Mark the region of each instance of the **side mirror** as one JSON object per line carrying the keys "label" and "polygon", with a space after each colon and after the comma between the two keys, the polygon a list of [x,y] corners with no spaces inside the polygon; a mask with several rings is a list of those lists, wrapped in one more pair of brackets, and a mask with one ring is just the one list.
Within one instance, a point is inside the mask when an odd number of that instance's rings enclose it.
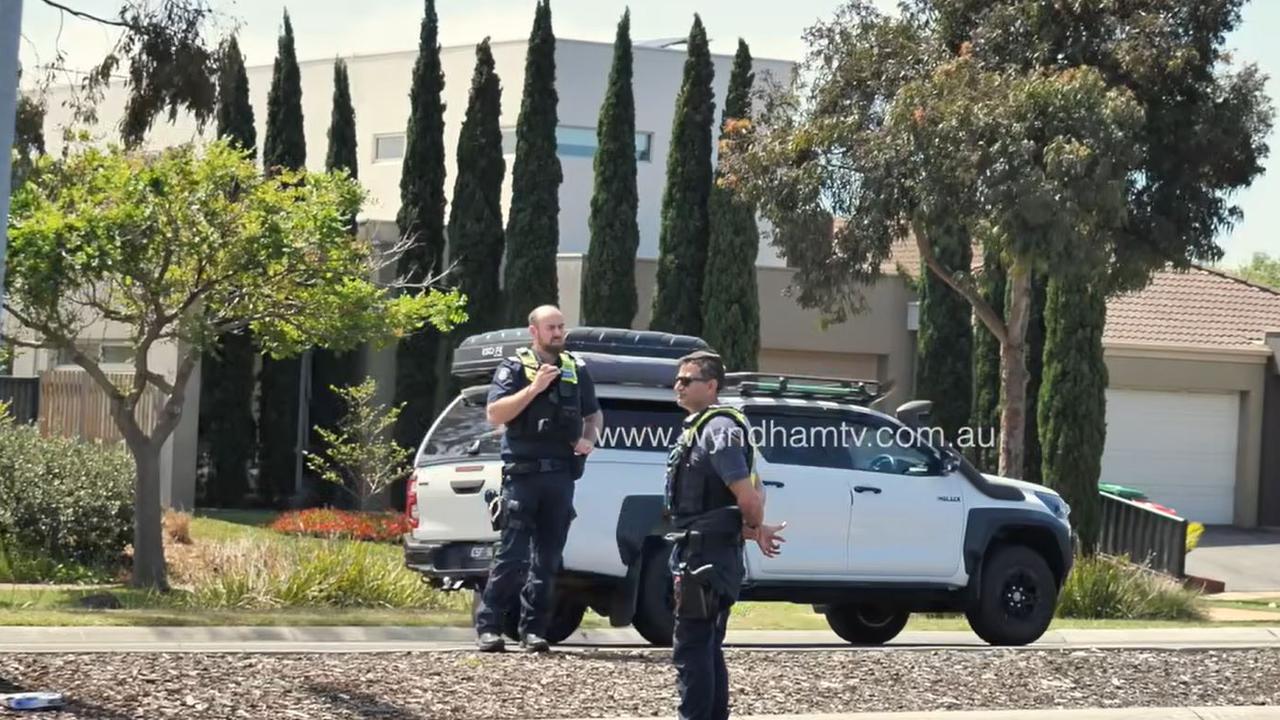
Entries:
{"label": "side mirror", "polygon": [[916,428],[924,427],[930,418],[932,402],[927,400],[914,400],[899,406],[895,412],[895,417],[909,427]]}

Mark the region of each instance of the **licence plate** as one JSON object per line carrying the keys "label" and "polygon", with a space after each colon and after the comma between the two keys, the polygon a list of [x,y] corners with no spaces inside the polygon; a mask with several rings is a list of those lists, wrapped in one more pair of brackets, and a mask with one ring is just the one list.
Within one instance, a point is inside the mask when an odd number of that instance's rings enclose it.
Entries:
{"label": "licence plate", "polygon": [[470,557],[473,559],[492,559],[494,552],[494,548],[491,546],[473,546],[470,550]]}

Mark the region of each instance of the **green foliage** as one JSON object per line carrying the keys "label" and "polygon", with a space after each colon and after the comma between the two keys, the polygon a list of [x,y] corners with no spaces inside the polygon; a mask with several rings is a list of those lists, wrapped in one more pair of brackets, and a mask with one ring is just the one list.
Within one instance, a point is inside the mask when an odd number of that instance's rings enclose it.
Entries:
{"label": "green foliage", "polygon": [[1280,292],[1280,256],[1274,259],[1267,253],[1257,252],[1253,254],[1250,262],[1239,267],[1235,272],[1241,277],[1251,282],[1269,287]]}
{"label": "green foliage", "polygon": [[220,66],[218,80],[216,118],[217,138],[227,138],[233,144],[249,153],[251,157],[256,157],[256,146],[257,140],[253,108],[250,102],[248,81],[243,58],[234,34],[225,43],[220,54]]}
{"label": "green foliage", "polygon": [[681,88],[677,97],[666,167],[667,175],[662,202],[659,236],[659,256],[649,329],[697,336],[702,333],[702,298],[709,238],[709,195],[712,187],[711,142],[714,119],[714,103],[712,85],[714,75],[705,29],[696,13],[688,39],[688,47]]}
{"label": "green foliage", "polygon": [[458,609],[458,596],[446,596],[423,583],[417,573],[404,567],[403,559],[384,552],[375,542],[319,541],[302,538],[272,538],[268,540],[248,539],[219,543],[209,549],[205,562],[184,579],[194,587],[183,602],[187,607],[205,609],[260,609],[312,607],[316,606],[439,609]]}
{"label": "green foliage", "polygon": [[[365,341],[380,347],[426,321],[445,331],[465,316],[458,294],[436,290],[393,297],[370,280],[378,263],[369,243],[349,234],[346,220],[357,211],[364,194],[358,184],[343,175],[283,171],[270,177],[261,175],[248,157],[220,139],[199,149],[185,144],[149,156],[110,148],[87,148],[58,161],[43,159],[32,179],[15,194],[10,219],[10,273],[5,310],[31,333],[33,341],[74,352],[75,358],[122,411],[114,416],[134,455],[140,483],[153,478],[141,471],[158,466],[158,450],[181,419],[187,383],[201,353],[225,333],[249,328],[262,351],[277,359],[292,356],[315,344],[346,351]],[[131,329],[135,382],[124,389],[111,384],[94,361],[76,350],[74,342],[87,322],[104,317]],[[138,553],[148,553],[145,573],[163,573],[159,528],[159,489],[157,481],[137,497],[139,523],[138,531],[149,536]],[[161,338],[179,341],[183,349],[172,377],[152,372],[146,363],[150,348]],[[148,384],[167,396],[155,429],[139,428],[132,413]]]}
{"label": "green foliage", "polygon": [[1103,356],[1102,338],[1106,309],[1104,296],[1094,290],[1093,279],[1084,273],[1072,273],[1049,281],[1045,310],[1046,325],[1043,376],[1039,400],[1038,421],[1042,453],[1042,476],[1044,484],[1058,491],[1072,508],[1071,520],[1079,536],[1082,553],[1091,554],[1097,544],[1101,522],[1101,503],[1098,488],[1106,431],[1106,389],[1108,382],[1108,372]]}
{"label": "green foliage", "polygon": [[630,328],[638,310],[638,294],[635,276],[636,252],[639,245],[637,171],[635,140],[635,105],[633,87],[633,54],[630,33],[630,15],[628,9],[618,24],[612,61],[605,98],[599,114],[597,130],[597,149],[593,162],[594,180],[589,219],[590,238],[582,283],[582,325]]}
{"label": "green foliage", "polygon": [[557,304],[559,298],[556,260],[559,244],[559,191],[563,178],[556,140],[558,94],[555,83],[555,41],[549,0],[540,0],[536,7],[534,22],[528,41],[521,108],[517,120],[509,219],[506,231],[506,262],[504,270],[505,320],[511,326],[525,326],[529,311],[543,304]]}
{"label": "green foliage", "polygon": [[345,404],[346,413],[339,422],[336,431],[321,426],[314,428],[324,447],[323,453],[306,453],[308,466],[324,480],[344,489],[357,501],[358,508],[365,508],[372,497],[384,491],[408,472],[411,452],[393,441],[386,440],[386,434],[394,426],[402,408],[389,409],[374,402],[377,386],[373,378],[367,378],[356,386],[328,388]]}
{"label": "green foliage", "polygon": [[1060,594],[1055,613],[1059,618],[1142,620],[1206,620],[1207,616],[1199,601],[1198,593],[1184,588],[1172,579],[1129,563],[1127,559],[1097,555],[1090,557],[1079,557]]}
{"label": "green foliage", "polygon": [[327,171],[344,171],[353,178],[358,178],[358,157],[355,115],[351,97],[348,69],[345,60],[337,59],[334,64],[333,93],[330,126],[327,134],[328,144],[325,165]]}
{"label": "green foliage", "polygon": [[[999,339],[981,322],[974,322],[972,359],[973,363],[972,377],[973,381],[971,425],[976,431],[986,432],[986,428],[998,428],[1000,424],[1000,400],[1001,390],[1000,367],[1001,349]],[[987,245],[984,249],[982,274],[978,282],[981,296],[1003,319],[1006,293],[1005,274],[998,251]],[[972,461],[982,472],[995,473],[998,468],[998,447],[974,447]]]}
{"label": "green foliage", "polygon": [[[972,307],[966,299],[946,285],[945,281],[922,265],[915,385],[915,396],[933,401],[931,424],[941,429],[947,438],[956,438],[970,417],[972,405]],[[954,228],[945,238],[934,238],[935,253],[944,266],[950,268],[968,268],[972,263],[971,243],[962,228]]]}
{"label": "green foliage", "polygon": [[11,575],[11,581],[63,580],[76,573],[75,565],[104,565],[116,562],[132,538],[134,468],[128,454],[121,447],[84,443],[61,437],[42,437],[34,426],[15,424],[10,417],[0,414],[0,580]]}
{"label": "green foliage", "polygon": [[46,152],[43,126],[47,108],[44,99],[20,91],[17,99],[11,171],[11,187],[14,191],[23,183],[32,170],[36,158]]}
{"label": "green foliage", "polygon": [[444,350],[438,382],[437,407],[444,407],[458,389],[450,371],[453,348],[467,336],[499,328],[503,310],[500,284],[504,242],[501,196],[505,171],[500,124],[501,112],[501,86],[487,38],[478,45],[467,110],[460,133],[457,151],[458,174],[453,191],[449,222],[449,258],[454,267],[448,279],[467,299],[469,320],[454,329]]}
{"label": "green foliage", "polygon": [[[707,205],[710,226],[702,300],[702,337],[718,351],[729,371],[753,371],[757,369],[760,342],[758,289],[755,263],[758,253],[759,237],[754,208],[730,189],[721,185],[723,171],[718,167]],[[754,81],[751,56],[747,44],[740,39],[729,82],[722,122],[721,139],[727,138],[726,125],[751,122],[750,92]]]}
{"label": "green foliage", "polygon": [[268,113],[266,133],[263,148],[263,163],[270,173],[277,168],[296,170],[305,167],[306,147],[301,100],[302,92],[291,21],[286,9],[283,20],[283,31],[278,40],[277,54],[274,62],[272,80],[268,96]]}
{"label": "green foliage", "polygon": [[[408,244],[397,262],[397,274],[410,283],[423,283],[443,273],[445,205],[444,103],[442,97],[445,82],[441,63],[435,0],[424,0],[424,15],[420,27],[418,54],[413,71],[409,97],[410,113],[406,129],[406,144],[400,179],[400,207],[397,214],[398,231]],[[443,338],[429,327],[422,327],[403,339],[397,347],[395,402],[405,407],[396,428],[396,440],[405,446],[414,447],[419,443],[434,416]]]}

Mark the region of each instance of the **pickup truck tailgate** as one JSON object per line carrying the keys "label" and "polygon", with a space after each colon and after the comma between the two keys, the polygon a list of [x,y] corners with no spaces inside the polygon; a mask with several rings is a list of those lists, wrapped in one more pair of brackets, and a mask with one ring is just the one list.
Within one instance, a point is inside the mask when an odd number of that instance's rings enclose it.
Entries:
{"label": "pickup truck tailgate", "polygon": [[498,534],[492,528],[484,495],[487,490],[500,491],[502,462],[497,459],[486,461],[437,463],[416,469],[412,480],[416,485],[418,526],[412,533],[413,539],[420,542],[487,541],[497,540]]}

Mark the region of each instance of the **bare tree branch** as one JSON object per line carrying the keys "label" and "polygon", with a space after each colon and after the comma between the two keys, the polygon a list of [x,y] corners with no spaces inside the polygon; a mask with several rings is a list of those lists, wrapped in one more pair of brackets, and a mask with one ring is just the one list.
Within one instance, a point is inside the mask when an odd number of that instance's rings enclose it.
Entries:
{"label": "bare tree branch", "polygon": [[172,390],[169,394],[158,421],[151,434],[150,441],[157,446],[161,445],[165,442],[176,427],[181,418],[188,380],[194,369],[200,354],[198,348],[193,347],[186,350],[176,372]]}
{"label": "bare tree branch", "polygon": [[112,20],[104,18],[81,11],[73,9],[53,0],[41,0],[46,4],[54,8],[66,13],[103,24],[113,26],[129,29],[136,29],[136,26],[130,24],[119,20]]}
{"label": "bare tree branch", "polygon": [[1008,332],[1005,324],[998,313],[985,301],[976,285],[968,275],[957,277],[940,263],[933,251],[932,244],[918,229],[913,231],[920,254],[932,272],[969,301],[977,315],[997,339],[1003,344],[1008,343]]}

